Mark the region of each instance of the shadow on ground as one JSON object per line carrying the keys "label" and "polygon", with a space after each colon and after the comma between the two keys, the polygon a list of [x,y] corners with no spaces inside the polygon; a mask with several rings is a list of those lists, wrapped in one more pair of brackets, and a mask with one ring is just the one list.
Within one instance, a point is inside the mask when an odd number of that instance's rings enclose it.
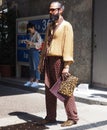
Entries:
{"label": "shadow on ground", "polygon": [[[43,130],[48,129],[50,128],[46,126],[42,124],[41,125],[41,121],[43,118],[30,114],[29,113],[16,111],[17,112],[12,112],[8,114],[11,116],[16,116],[21,119],[25,121],[25,123],[18,124],[6,126],[4,127],[0,127],[0,130]],[[47,124],[49,125],[57,125],[57,123],[62,123],[62,121],[56,121],[56,122],[52,124],[52,123]]]}
{"label": "shadow on ground", "polygon": [[6,126],[7,127],[0,127],[0,130],[42,130],[47,129],[49,128],[44,125],[39,125],[38,121],[39,123],[42,119],[42,118],[28,113],[24,112],[20,112],[16,111],[18,112],[12,112],[8,114],[11,116],[16,116],[21,119],[27,122],[19,124],[18,124]]}
{"label": "shadow on ground", "polygon": [[14,125],[9,126],[5,127],[0,127],[0,130],[41,130],[50,129],[44,125],[37,125],[37,123],[35,122],[26,122],[26,123]]}
{"label": "shadow on ground", "polygon": [[[34,93],[33,91],[31,92],[32,91],[28,91],[27,87],[26,90],[21,89],[17,88],[4,85],[0,85],[0,98],[1,96],[5,96],[18,95],[23,94]],[[24,88],[24,87],[23,86],[23,88]],[[35,92],[36,92],[36,91],[35,90]]]}
{"label": "shadow on ground", "polygon": [[92,94],[92,96],[99,97],[107,98],[107,94],[102,94],[98,93],[100,94]]}

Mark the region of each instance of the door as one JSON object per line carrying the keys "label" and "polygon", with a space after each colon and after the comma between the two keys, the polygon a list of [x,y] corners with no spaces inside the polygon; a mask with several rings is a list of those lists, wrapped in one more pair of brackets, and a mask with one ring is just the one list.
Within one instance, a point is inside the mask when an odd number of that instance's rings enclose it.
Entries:
{"label": "door", "polygon": [[93,62],[92,79],[92,83],[95,84],[102,86],[107,87],[107,0],[93,0],[95,1],[94,6],[94,32],[93,36],[94,34],[93,49]]}

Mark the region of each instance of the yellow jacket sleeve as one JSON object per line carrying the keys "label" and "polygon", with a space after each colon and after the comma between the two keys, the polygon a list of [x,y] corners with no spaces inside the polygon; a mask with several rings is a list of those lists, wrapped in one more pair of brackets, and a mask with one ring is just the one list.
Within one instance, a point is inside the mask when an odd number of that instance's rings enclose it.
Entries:
{"label": "yellow jacket sleeve", "polygon": [[73,33],[73,29],[71,24],[67,22],[65,28],[64,38],[64,42],[63,55],[63,60],[65,61],[69,61],[73,62],[73,40],[74,38]]}

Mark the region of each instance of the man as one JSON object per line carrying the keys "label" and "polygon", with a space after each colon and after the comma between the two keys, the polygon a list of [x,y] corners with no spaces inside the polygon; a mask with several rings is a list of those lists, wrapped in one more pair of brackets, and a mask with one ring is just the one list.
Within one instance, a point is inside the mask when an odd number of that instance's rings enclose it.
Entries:
{"label": "man", "polygon": [[[45,41],[44,49],[43,49],[40,61],[39,67],[38,67],[40,71],[42,71],[44,58],[45,57],[44,69],[45,73],[45,80],[46,104],[46,108],[47,114],[45,118],[42,122],[43,124],[52,123],[56,122],[56,108],[57,100],[55,96],[51,93],[49,89],[51,88],[58,79],[60,76],[65,75],[68,73],[69,73],[69,69],[70,65],[74,62],[73,59],[73,31],[72,27],[70,23],[64,20],[62,14],[64,10],[64,5],[63,5],[58,1],[56,1],[51,3],[49,9],[50,19],[51,23],[48,25],[46,34]],[[77,111],[75,101],[74,96],[71,96],[64,101],[64,104],[67,116],[67,120],[61,124],[62,127],[66,126],[70,126],[77,123],[78,119]]]}

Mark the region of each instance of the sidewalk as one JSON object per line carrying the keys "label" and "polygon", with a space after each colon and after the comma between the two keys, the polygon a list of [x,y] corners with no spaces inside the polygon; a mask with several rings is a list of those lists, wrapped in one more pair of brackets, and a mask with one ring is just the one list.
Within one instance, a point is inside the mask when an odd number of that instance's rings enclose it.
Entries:
{"label": "sidewalk", "polygon": [[107,92],[105,91],[98,90],[88,89],[86,84],[81,84],[75,89],[74,94],[76,98],[76,102],[79,116],[80,120],[79,120],[78,124],[70,127],[65,127],[63,128],[60,126],[61,122],[66,120],[66,116],[64,107],[62,102],[58,100],[57,119],[57,123],[53,124],[40,126],[36,125],[37,121],[38,121],[45,117],[46,112],[45,107],[44,83],[39,85],[39,89],[31,88],[24,87],[23,85],[26,81],[21,79],[3,78],[1,79],[0,80],[0,84],[4,84],[0,86],[1,90],[0,88],[1,93],[3,93],[3,97],[1,94],[0,101],[1,105],[0,110],[0,130],[46,130],[44,129],[49,130],[47,129],[54,130],[106,130],[107,126],[107,120],[106,116],[107,110],[107,100],[106,102],[107,96]]}
{"label": "sidewalk", "polygon": [[[78,85],[74,92],[74,95],[76,99],[76,101],[89,104],[94,104],[103,105],[107,105],[107,91],[95,89],[89,88],[87,84],[82,84]],[[4,84],[11,85],[9,86],[14,87],[22,89],[31,91],[35,92],[44,93],[44,83],[40,83],[39,85],[39,89],[28,87],[23,86],[23,85],[26,81],[24,79],[8,78],[0,78],[0,82]]]}

